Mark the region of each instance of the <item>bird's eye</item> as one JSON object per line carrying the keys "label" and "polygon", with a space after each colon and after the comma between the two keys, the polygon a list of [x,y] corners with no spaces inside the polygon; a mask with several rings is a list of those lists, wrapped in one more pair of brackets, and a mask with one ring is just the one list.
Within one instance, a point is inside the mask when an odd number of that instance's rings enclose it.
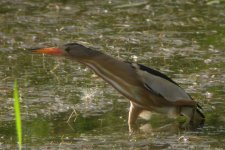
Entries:
{"label": "bird's eye", "polygon": [[69,53],[70,49],[68,46],[65,50],[65,51]]}

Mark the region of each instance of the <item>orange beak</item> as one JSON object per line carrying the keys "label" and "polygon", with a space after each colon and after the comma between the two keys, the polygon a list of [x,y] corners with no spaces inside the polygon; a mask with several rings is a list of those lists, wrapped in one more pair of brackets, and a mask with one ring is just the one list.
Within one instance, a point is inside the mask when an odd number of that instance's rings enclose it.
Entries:
{"label": "orange beak", "polygon": [[48,48],[44,48],[32,50],[33,53],[43,54],[56,55],[62,55],[63,54],[63,50],[60,49],[55,47],[50,47]]}

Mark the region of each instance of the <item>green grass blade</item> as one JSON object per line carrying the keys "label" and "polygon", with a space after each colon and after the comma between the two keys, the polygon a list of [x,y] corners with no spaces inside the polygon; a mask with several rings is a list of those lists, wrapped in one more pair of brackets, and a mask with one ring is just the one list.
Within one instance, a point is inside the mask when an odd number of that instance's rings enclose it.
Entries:
{"label": "green grass blade", "polygon": [[14,103],[15,119],[16,123],[17,137],[19,148],[21,150],[22,148],[22,130],[21,119],[20,110],[19,95],[17,81],[16,79],[14,82],[14,91],[13,95],[14,99]]}

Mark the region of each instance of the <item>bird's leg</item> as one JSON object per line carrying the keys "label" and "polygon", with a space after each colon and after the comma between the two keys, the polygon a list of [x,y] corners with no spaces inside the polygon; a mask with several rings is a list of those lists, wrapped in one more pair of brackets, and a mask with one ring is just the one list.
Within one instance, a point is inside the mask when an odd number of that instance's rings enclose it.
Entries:
{"label": "bird's leg", "polygon": [[136,106],[131,102],[130,103],[129,115],[128,120],[129,132],[132,133],[136,131],[137,129],[136,125],[135,123],[139,115],[142,111],[142,109]]}

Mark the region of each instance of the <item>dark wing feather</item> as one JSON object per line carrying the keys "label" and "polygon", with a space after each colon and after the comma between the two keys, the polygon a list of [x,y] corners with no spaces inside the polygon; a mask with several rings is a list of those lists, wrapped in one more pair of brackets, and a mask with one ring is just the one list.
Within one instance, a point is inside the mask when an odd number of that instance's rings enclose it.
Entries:
{"label": "dark wing feather", "polygon": [[164,74],[160,73],[160,72],[153,69],[147,67],[143,65],[137,64],[130,64],[135,68],[136,68],[137,73],[142,81],[144,86],[152,93],[156,95],[159,95],[163,97],[167,100],[171,102],[175,102],[181,100],[183,100],[188,101],[193,99],[175,82]]}
{"label": "dark wing feather", "polygon": [[166,75],[158,71],[153,69],[140,64],[137,65],[141,68],[139,69],[142,70],[154,75],[158,76],[167,80],[177,85],[178,87],[179,85]]}

